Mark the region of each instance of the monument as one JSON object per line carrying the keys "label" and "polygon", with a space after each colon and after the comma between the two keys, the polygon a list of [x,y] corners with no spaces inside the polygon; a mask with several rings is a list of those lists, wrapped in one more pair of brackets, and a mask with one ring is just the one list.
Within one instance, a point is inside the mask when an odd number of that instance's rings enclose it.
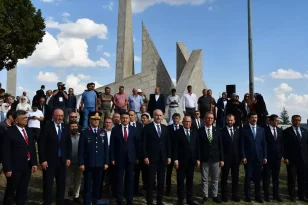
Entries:
{"label": "monument", "polygon": [[[143,21],[142,24],[142,73],[134,74],[134,53],[133,40],[132,17],[132,7],[131,0],[119,0],[118,21],[117,47],[116,58],[116,63],[115,82],[96,89],[100,92],[104,92],[104,87],[110,87],[113,93],[118,92],[119,86],[124,85],[126,94],[131,94],[133,88],[141,89],[148,95],[155,92],[154,91],[156,87],[160,87],[162,93],[167,97],[174,85],[168,72]],[[193,85],[193,91],[199,97],[202,93],[202,89],[207,88],[203,80],[202,50],[193,50],[191,55],[183,42],[177,42],[176,45],[177,56],[176,85],[177,93],[181,98],[181,104],[183,99],[183,95],[186,91],[187,85]],[[180,111],[182,114],[182,107],[180,104]]]}
{"label": "monument", "polygon": [[6,93],[8,93],[12,95],[12,96],[16,96],[16,92],[17,78],[17,67],[13,69],[8,71],[7,72]]}

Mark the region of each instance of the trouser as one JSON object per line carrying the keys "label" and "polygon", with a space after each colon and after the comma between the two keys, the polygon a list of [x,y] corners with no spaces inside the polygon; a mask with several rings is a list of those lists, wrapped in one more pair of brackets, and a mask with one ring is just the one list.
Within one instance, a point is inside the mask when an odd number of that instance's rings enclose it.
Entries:
{"label": "trouser", "polygon": [[251,179],[252,175],[254,177],[255,191],[255,198],[260,197],[260,185],[262,169],[262,161],[258,161],[257,157],[256,156],[254,160],[251,160],[253,159],[247,160],[247,164],[244,165],[245,171],[245,175],[244,188],[245,196],[246,198],[250,198],[250,189]]}
{"label": "trouser", "polygon": [[100,198],[102,198],[104,190],[109,191],[109,188],[111,188],[112,195],[115,196],[115,187],[116,183],[115,174],[115,166],[111,164],[110,164],[107,170],[106,169],[103,173],[102,179],[104,180],[101,182],[100,189]]}
{"label": "trouser", "polygon": [[65,112],[66,118],[65,119],[66,123],[69,123],[70,119],[69,117],[70,113],[75,112],[76,112],[76,108],[73,108],[67,107],[65,111],[66,113]]}
{"label": "trouser", "polygon": [[40,128],[30,128],[31,132],[32,130],[33,136],[35,141],[38,142],[39,140],[40,132]]}
{"label": "trouser", "polygon": [[269,197],[269,193],[270,179],[272,175],[273,196],[275,197],[279,197],[279,176],[281,163],[281,159],[277,159],[273,161],[268,160],[267,165],[266,163],[263,167],[263,185],[264,195],[265,197]]}
{"label": "trouser", "polygon": [[184,181],[186,177],[186,195],[187,201],[192,201],[193,193],[193,181],[195,165],[192,160],[187,161],[189,162],[181,162],[177,171],[177,193],[179,202],[182,202],[184,199],[185,194],[184,191]]}
{"label": "trouser", "polygon": [[296,197],[295,184],[296,179],[297,179],[298,189],[298,196],[300,197],[304,197],[305,193],[305,181],[306,175],[305,171],[307,170],[307,165],[302,162],[297,164],[287,165],[287,181],[289,194],[291,198],[295,198]]}
{"label": "trouser", "polygon": [[208,190],[209,186],[208,179],[210,175],[211,177],[211,182],[212,188],[211,193],[212,191],[212,197],[217,197],[218,191],[218,187],[219,173],[220,171],[219,166],[219,162],[214,162],[208,161],[210,162],[202,162],[201,168],[202,184],[202,189],[204,197],[209,197]]}
{"label": "trouser", "polygon": [[192,119],[194,116],[194,114],[196,110],[196,108],[185,108],[186,111],[185,116],[190,116]]}
{"label": "trouser", "polygon": [[58,158],[57,162],[53,165],[49,165],[46,170],[43,171],[43,195],[44,205],[51,205],[52,203],[52,189],[54,181],[54,177],[56,180],[56,185],[57,189],[56,196],[56,201],[57,205],[64,205],[65,184],[66,176],[66,167],[63,163],[61,158]]}
{"label": "trouser", "polygon": [[[10,205],[14,204],[15,201],[17,205],[25,205],[26,198],[27,196],[27,192],[30,180],[31,174],[31,169],[29,165],[29,169],[25,171],[13,171],[11,177],[7,177],[7,184],[4,198],[3,205]],[[14,197],[15,193],[16,191],[16,197],[15,195]]]}
{"label": "trouser", "polygon": [[169,191],[171,190],[171,182],[172,174],[174,163],[169,163],[171,164],[167,165],[166,180],[166,190]]}
{"label": "trouser", "polygon": [[100,127],[102,128],[104,126],[104,122],[105,118],[110,117],[111,117],[111,113],[110,109],[102,109],[104,110],[100,110],[100,111],[102,114],[99,126]]}
{"label": "trouser", "polygon": [[231,170],[232,186],[232,197],[238,197],[238,188],[239,170],[239,164],[233,159],[234,160],[227,163],[226,160],[221,170],[222,174],[221,175],[221,190],[222,198],[224,199],[228,199],[228,186],[227,181],[228,183],[228,178],[230,170]]}
{"label": "trouser", "polygon": [[92,201],[92,205],[97,205],[97,202],[99,198],[100,186],[102,177],[103,169],[102,167],[86,167],[83,176],[84,174],[84,181],[83,200],[83,205],[90,205]]}
{"label": "trouser", "polygon": [[83,127],[85,130],[88,126],[89,114],[90,112],[94,112],[95,111],[95,107],[84,107],[83,118]]}
{"label": "trouser", "polygon": [[169,122],[173,120],[172,118],[173,114],[178,113],[179,113],[179,108],[177,107],[174,108],[169,106],[168,112],[168,116]]}
{"label": "trouser", "polygon": [[69,199],[68,195],[71,183],[72,181],[73,183],[73,198],[78,198],[79,196],[80,189],[81,185],[82,173],[80,170],[79,166],[76,164],[70,164],[70,166],[66,168],[66,180],[65,195],[65,199]]}
{"label": "trouser", "polygon": [[135,164],[134,173],[134,193],[138,193],[139,192],[139,188],[140,174],[143,169],[144,164],[141,159],[140,161],[139,159],[139,164]]}

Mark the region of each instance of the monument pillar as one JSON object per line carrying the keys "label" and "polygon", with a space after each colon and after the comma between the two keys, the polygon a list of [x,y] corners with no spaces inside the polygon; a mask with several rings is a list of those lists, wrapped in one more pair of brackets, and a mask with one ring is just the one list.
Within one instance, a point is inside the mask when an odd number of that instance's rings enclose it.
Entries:
{"label": "monument pillar", "polygon": [[17,67],[8,71],[7,72],[7,81],[6,92],[14,96],[16,96],[16,92],[17,76]]}

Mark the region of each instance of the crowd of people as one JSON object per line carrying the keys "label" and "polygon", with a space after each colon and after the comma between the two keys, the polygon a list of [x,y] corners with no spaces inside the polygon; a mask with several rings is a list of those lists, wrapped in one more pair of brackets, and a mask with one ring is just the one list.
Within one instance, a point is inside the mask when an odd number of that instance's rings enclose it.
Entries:
{"label": "crowd of people", "polygon": [[[125,197],[128,205],[134,204],[134,196],[144,196],[148,205],[153,205],[153,191],[156,190],[156,205],[162,205],[164,192],[167,196],[171,194],[171,179],[173,170],[176,170],[178,205],[186,203],[191,205],[204,204],[211,198],[214,203],[228,202],[230,192],[232,201],[239,202],[241,198],[238,191],[239,181],[239,168],[242,162],[245,170],[244,189],[244,199],[247,203],[252,201],[250,186],[253,182],[255,189],[255,201],[260,203],[272,201],[282,202],[279,187],[280,168],[284,162],[287,168],[287,183],[290,200],[308,202],[308,131],[300,126],[301,117],[297,115],[292,116],[292,126],[284,130],[279,128],[279,118],[276,114],[269,115],[262,95],[256,93],[252,102],[249,94],[245,94],[243,101],[239,101],[239,96],[233,93],[229,99],[225,91],[216,103],[211,90],[204,89],[199,99],[190,84],[182,99],[176,94],[176,90],[172,88],[170,96],[164,96],[158,87],[149,97],[140,89],[134,88],[131,95],[124,94],[124,86],[119,86],[119,92],[112,95],[110,87],[105,87],[105,93],[96,92],[94,83],[90,83],[80,97],[75,96],[73,88],[69,88],[67,93],[64,83],[59,82],[56,90],[46,90],[43,84],[31,101],[25,92],[19,98],[5,94],[5,90],[0,87],[0,158],[7,181],[3,205],[24,205],[28,199],[27,195],[31,174],[37,172],[39,163],[43,174],[43,197],[44,205],[51,205],[53,200],[52,189],[55,178],[56,182],[56,204],[61,205],[73,203],[86,205],[103,203],[100,199],[109,194],[113,197],[118,205],[122,204]],[[193,184],[196,167],[201,169],[202,201],[198,202],[194,201]],[[228,188],[228,178],[231,170],[232,189]],[[273,191],[270,195],[270,179],[272,179]],[[79,196],[82,182],[83,179],[83,190],[82,197]],[[263,181],[263,197],[261,197],[261,181]],[[68,194],[73,186],[72,198]],[[218,192],[220,185],[221,197]],[[296,192],[296,177],[298,188]]]}

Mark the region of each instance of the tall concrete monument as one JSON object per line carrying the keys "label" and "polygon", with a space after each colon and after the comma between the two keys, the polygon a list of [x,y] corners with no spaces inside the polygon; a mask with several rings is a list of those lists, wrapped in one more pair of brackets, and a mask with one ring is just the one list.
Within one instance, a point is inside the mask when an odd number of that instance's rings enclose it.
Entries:
{"label": "tall concrete monument", "polygon": [[17,67],[11,70],[7,71],[7,81],[6,92],[14,96],[16,96],[16,92],[17,78]]}

